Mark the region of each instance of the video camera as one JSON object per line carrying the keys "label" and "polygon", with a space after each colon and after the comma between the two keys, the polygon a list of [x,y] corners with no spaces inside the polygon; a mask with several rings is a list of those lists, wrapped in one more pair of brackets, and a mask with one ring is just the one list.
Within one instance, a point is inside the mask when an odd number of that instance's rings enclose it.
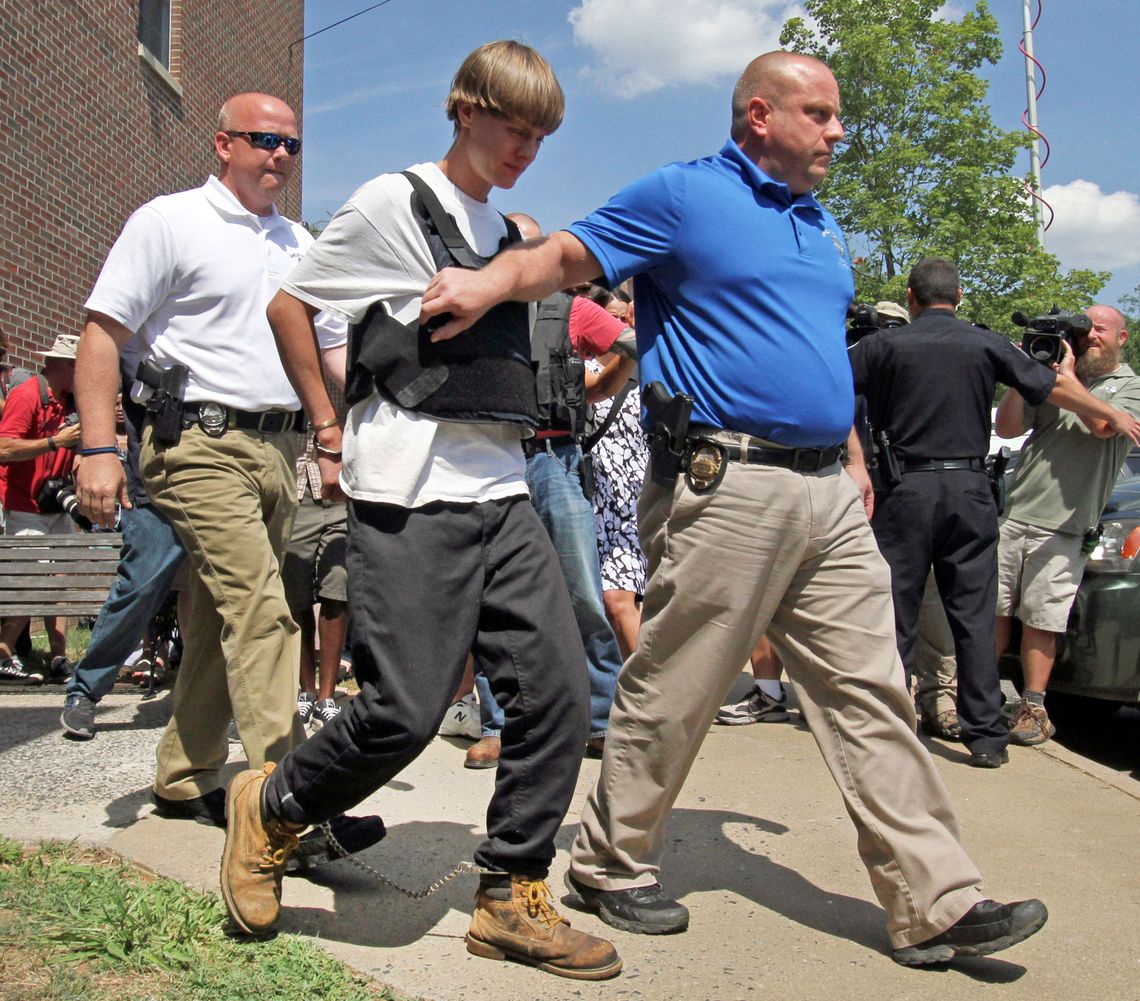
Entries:
{"label": "video camera", "polygon": [[1091,320],[1082,313],[1062,313],[1055,305],[1048,314],[1029,318],[1019,311],[1012,314],[1011,319],[1014,324],[1026,330],[1021,343],[1021,349],[1034,360],[1046,365],[1058,364],[1064,355],[1063,342],[1067,340],[1075,354],[1077,337],[1088,334],[1091,330]]}
{"label": "video camera", "polygon": [[904,321],[896,317],[881,315],[875,307],[865,303],[851,305],[848,311],[848,327],[846,339],[849,347],[858,342],[862,337],[881,329],[892,329],[906,325]]}

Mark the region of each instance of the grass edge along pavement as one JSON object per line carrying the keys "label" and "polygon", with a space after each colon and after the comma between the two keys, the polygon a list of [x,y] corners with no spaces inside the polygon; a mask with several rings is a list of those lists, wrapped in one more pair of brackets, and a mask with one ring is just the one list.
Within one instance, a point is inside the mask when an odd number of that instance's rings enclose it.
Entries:
{"label": "grass edge along pavement", "polygon": [[30,848],[0,836],[0,1001],[247,1001],[252,997],[353,1001],[412,1001],[349,969],[310,939],[286,933],[258,942],[227,936],[225,911],[218,895],[201,893],[132,865],[109,851],[49,841]]}

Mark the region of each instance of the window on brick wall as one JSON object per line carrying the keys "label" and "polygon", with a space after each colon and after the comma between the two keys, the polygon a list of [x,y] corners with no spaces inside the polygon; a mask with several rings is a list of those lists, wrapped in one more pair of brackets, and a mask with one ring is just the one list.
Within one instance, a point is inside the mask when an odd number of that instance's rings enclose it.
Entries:
{"label": "window on brick wall", "polygon": [[171,0],[139,0],[139,12],[138,35],[139,41],[164,68],[170,70],[171,42]]}

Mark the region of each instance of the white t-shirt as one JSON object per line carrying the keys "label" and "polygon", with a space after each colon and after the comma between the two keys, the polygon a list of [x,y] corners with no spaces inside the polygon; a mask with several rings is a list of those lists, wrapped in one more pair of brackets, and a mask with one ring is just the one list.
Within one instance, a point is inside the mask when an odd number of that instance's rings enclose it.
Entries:
{"label": "white t-shirt", "polygon": [[[437,501],[471,503],[527,494],[519,427],[440,421],[400,407],[374,393],[351,408],[344,430],[342,488],[354,499],[414,508]],[[412,187],[401,174],[384,174],[363,185],[336,214],[282,288],[304,302],[358,323],[372,303],[380,299],[396,320],[415,326],[423,292],[437,270],[424,232],[411,209]],[[435,164],[425,163],[409,168],[428,183],[476,253],[487,257],[497,252],[506,230],[502,217],[489,202],[477,202],[455,187]]]}
{"label": "white t-shirt", "polygon": [[[186,401],[213,401],[245,410],[297,409],[301,404],[283,370],[265,309],[282,282],[313,241],[305,229],[275,212],[264,218],[252,213],[213,175],[202,187],[153,199],[132,213],[107,258],[85,308],[112,318],[138,335],[142,352],[155,358],[161,366],[176,362],[189,368]],[[317,328],[322,348],[334,347],[345,342],[348,328],[340,318],[321,317]]]}

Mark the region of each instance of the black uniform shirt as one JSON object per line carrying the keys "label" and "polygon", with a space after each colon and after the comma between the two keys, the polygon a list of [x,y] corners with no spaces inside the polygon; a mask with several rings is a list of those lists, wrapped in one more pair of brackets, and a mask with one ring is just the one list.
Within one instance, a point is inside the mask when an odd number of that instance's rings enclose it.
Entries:
{"label": "black uniform shirt", "polygon": [[871,424],[887,432],[896,453],[905,460],[983,457],[988,453],[991,429],[991,409],[997,381],[1016,388],[1032,407],[1044,401],[1055,385],[1056,372],[1030,358],[1003,335],[974,326],[955,317],[951,308],[935,307],[924,310],[911,324],[865,336],[850,351],[856,393],[867,396]]}

